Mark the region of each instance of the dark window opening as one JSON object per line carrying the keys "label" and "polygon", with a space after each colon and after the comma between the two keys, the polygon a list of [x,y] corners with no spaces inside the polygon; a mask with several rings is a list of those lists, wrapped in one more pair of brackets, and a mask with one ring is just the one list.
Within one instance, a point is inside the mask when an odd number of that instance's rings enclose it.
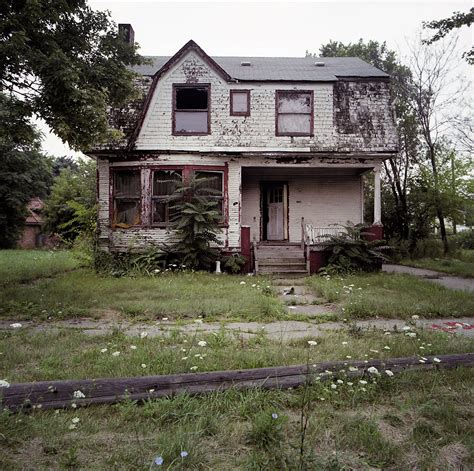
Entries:
{"label": "dark window opening", "polygon": [[140,187],[140,170],[128,170],[126,171],[118,171],[114,172],[114,186],[113,193],[114,197],[113,220],[113,225],[117,227],[122,227],[126,228],[132,226],[140,224],[140,198],[141,194]]}
{"label": "dark window opening", "polygon": [[182,170],[160,170],[153,173],[152,215],[152,223],[158,225],[163,224],[168,224],[174,220],[176,216],[176,212],[173,207],[174,205],[173,201],[170,201],[170,198],[176,190],[180,181],[182,180]]}
{"label": "dark window opening", "polygon": [[199,190],[199,194],[205,196],[209,199],[215,201],[216,205],[216,210],[220,213],[222,220],[224,216],[224,202],[223,179],[223,172],[201,171],[195,171],[194,174],[197,179],[205,179],[201,189]]}
{"label": "dark window opening", "polygon": [[209,134],[209,86],[178,86],[174,87],[173,131],[173,134],[198,135]]}

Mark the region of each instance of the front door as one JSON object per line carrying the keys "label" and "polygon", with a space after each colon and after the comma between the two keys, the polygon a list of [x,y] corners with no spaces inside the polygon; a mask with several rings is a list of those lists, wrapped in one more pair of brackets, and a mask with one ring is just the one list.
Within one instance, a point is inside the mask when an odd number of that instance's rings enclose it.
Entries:
{"label": "front door", "polygon": [[272,240],[276,241],[285,239],[285,221],[284,212],[285,206],[284,199],[285,193],[284,184],[275,184],[267,187],[267,193],[266,191],[268,216],[267,227],[267,240]]}

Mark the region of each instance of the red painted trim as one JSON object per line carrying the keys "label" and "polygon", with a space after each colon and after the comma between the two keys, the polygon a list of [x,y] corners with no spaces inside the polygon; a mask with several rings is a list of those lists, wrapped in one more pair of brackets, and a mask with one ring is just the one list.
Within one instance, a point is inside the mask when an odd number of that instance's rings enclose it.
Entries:
{"label": "red painted trim", "polygon": [[115,229],[114,220],[115,207],[114,186],[114,174],[123,171],[139,171],[140,187],[139,185],[140,192],[138,197],[139,201],[139,205],[140,223],[129,227],[129,228],[118,228],[126,230],[130,228],[140,227],[146,227],[143,218],[143,213],[144,209],[143,204],[143,189],[141,183],[141,174],[142,166],[116,167],[109,167],[109,227]]}
{"label": "red painted trim", "polygon": [[246,226],[241,228],[240,240],[241,250],[241,254],[246,258],[246,262],[242,270],[242,271],[247,273],[251,271],[251,248],[250,227]]}
{"label": "red painted trim", "polygon": [[367,233],[362,236],[362,237],[368,241],[376,241],[383,240],[383,225],[372,225],[363,232]]}
{"label": "red painted trim", "polygon": [[[314,90],[297,90],[276,90],[275,95],[275,136],[280,137],[293,137],[293,136],[297,137],[301,136],[306,137],[310,137],[314,136]],[[279,132],[278,127],[278,119],[280,114],[285,114],[278,112],[278,108],[279,96],[285,94],[297,94],[299,93],[310,94],[311,103],[310,120],[310,133],[297,133],[293,132],[289,133],[285,132],[286,133]],[[305,115],[308,113],[300,113]],[[288,114],[294,114],[293,112]]]}
{"label": "red painted trim", "polygon": [[[250,116],[251,112],[250,107],[251,103],[250,100],[250,96],[251,90],[247,89],[231,89],[230,92],[230,116]],[[246,93],[247,97],[247,112],[237,112],[233,111],[233,95],[236,93]]]}
{"label": "red painted trim", "polygon": [[[207,83],[195,83],[191,84],[173,84],[172,93],[172,136],[196,136],[207,135],[211,134],[211,84]],[[178,132],[175,127],[176,123],[175,115],[176,109],[176,91],[181,88],[207,88],[208,97],[207,104],[207,110],[178,110],[181,111],[191,111],[202,112],[207,111],[207,132]]]}

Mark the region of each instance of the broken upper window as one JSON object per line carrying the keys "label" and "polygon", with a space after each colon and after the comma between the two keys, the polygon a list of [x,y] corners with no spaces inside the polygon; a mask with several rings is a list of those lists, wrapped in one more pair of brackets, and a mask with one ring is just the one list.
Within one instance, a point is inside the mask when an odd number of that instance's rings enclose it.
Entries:
{"label": "broken upper window", "polygon": [[250,90],[230,90],[230,114],[233,116],[250,116]]}
{"label": "broken upper window", "polygon": [[276,91],[276,136],[311,136],[313,133],[313,91]]}
{"label": "broken upper window", "polygon": [[173,116],[173,135],[202,135],[209,134],[209,101],[210,89],[209,85],[195,85],[191,86],[185,85],[174,85]]}
{"label": "broken upper window", "polygon": [[170,202],[170,196],[174,193],[177,188],[178,184],[182,179],[182,170],[160,170],[153,173],[152,213],[152,223],[158,225],[167,224],[173,221],[176,214],[173,208],[173,202]]}
{"label": "broken upper window", "polygon": [[212,200],[216,202],[216,209],[220,214],[222,219],[224,219],[224,202],[223,179],[223,172],[215,171],[195,171],[194,174],[197,179],[203,179],[203,183],[199,191],[199,194],[207,197],[207,199]]}
{"label": "broken upper window", "polygon": [[132,226],[140,224],[140,199],[141,195],[140,186],[140,170],[118,170],[113,173],[114,179],[113,196],[114,200],[113,205],[113,225],[117,227],[122,227],[126,228]]}

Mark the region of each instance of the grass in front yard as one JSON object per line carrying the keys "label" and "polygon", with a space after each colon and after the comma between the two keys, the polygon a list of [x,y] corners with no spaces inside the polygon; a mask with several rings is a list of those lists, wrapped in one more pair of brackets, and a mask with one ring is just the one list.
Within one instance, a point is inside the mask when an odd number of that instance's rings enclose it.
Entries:
{"label": "grass in front yard", "polygon": [[474,312],[474,293],[451,290],[434,283],[422,280],[410,275],[377,273],[375,274],[362,274],[343,277],[335,276],[331,277],[315,276],[308,278],[307,283],[317,294],[322,296],[330,302],[341,302],[345,317],[357,319],[378,317],[408,319],[415,314],[426,318],[472,316]]}
{"label": "grass in front yard", "polygon": [[[92,336],[76,331],[67,330],[34,334],[26,330],[0,332],[0,349],[2,360],[0,364],[0,377],[10,382],[35,381],[61,379],[154,375],[202,371],[255,368],[271,366],[299,364],[310,362],[353,359],[372,359],[421,355],[433,355],[474,351],[474,340],[463,336],[454,336],[442,332],[420,331],[413,338],[402,332],[385,335],[375,332],[340,332],[328,333],[317,339],[318,346],[310,349],[306,339],[296,340],[288,343],[273,341],[267,338],[264,332],[246,341],[241,339],[237,333],[220,332],[213,334],[197,333],[189,336],[176,331],[167,337],[151,338],[128,337],[119,332],[109,335]],[[198,342],[204,340],[208,344],[204,347],[199,347]]]}
{"label": "grass in front yard", "polygon": [[39,278],[51,277],[59,273],[71,270],[78,267],[79,262],[70,251],[46,250],[0,250],[0,286],[15,283],[23,283],[32,281]]}
{"label": "grass in front yard", "polygon": [[88,269],[80,269],[51,279],[44,279],[30,285],[12,285],[5,287],[0,294],[0,316],[5,318],[42,320],[70,318],[83,316],[100,317],[106,315],[116,315],[138,320],[150,320],[165,316],[171,320],[201,317],[206,320],[219,319],[228,319],[265,320],[287,318],[286,310],[276,297],[267,279],[259,277],[216,275],[205,273],[171,273],[155,277],[116,278],[99,275]]}
{"label": "grass in front yard", "polygon": [[[403,265],[433,270],[468,278],[474,278],[474,260],[469,261],[461,259],[449,258],[427,258],[423,259],[413,259],[415,260],[408,259],[398,262]],[[474,252],[473,250],[468,252]]]}
{"label": "grass in front yard", "polygon": [[[390,377],[385,374],[368,379],[367,385],[347,378],[341,373],[340,382],[322,382],[308,388],[285,391],[255,389],[243,392],[235,390],[191,397],[186,395],[147,401],[142,405],[127,401],[118,404],[63,411],[34,411],[29,415],[0,413],[0,452],[4,469],[108,469],[112,470],[183,469],[243,470],[260,469],[279,470],[308,469],[472,469],[473,369],[460,369],[451,371],[407,372]],[[0,376],[12,381],[64,377],[81,377],[160,373],[189,370],[190,364],[199,364],[199,371],[227,368],[249,367],[330,359],[382,357],[472,350],[472,340],[442,333],[418,332],[416,339],[401,333],[389,336],[368,332],[353,336],[346,332],[334,333],[318,340],[318,346],[309,347],[305,339],[285,345],[267,340],[264,336],[244,342],[222,334],[207,336],[207,347],[196,346],[199,338],[181,336],[164,339],[128,339],[119,334],[106,337],[89,337],[80,333],[63,332],[38,335],[17,331],[2,334],[2,369]],[[301,406],[304,400],[310,413],[303,453],[304,466],[300,468]],[[152,465],[157,456],[163,459],[163,465]],[[114,350],[122,353],[116,357],[110,355]],[[202,361],[194,354],[206,355]],[[132,342],[138,349],[129,349]],[[182,360],[187,355],[192,361]]]}

